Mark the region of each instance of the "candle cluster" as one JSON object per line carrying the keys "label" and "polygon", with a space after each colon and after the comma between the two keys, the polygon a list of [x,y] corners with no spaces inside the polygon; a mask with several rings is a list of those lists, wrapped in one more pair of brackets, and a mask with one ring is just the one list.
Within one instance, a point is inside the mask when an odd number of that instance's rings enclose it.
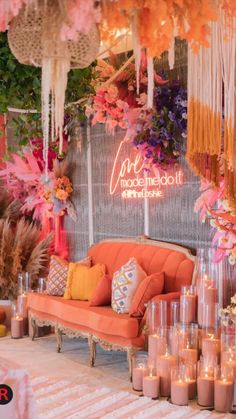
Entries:
{"label": "candle cluster", "polygon": [[234,404],[236,389],[236,328],[229,318],[223,320],[219,326],[218,307],[218,291],[214,281],[205,275],[197,281],[197,287],[183,287],[179,301],[171,302],[170,325],[167,324],[167,303],[163,301],[149,303],[147,319],[149,332],[148,341],[148,354],[142,358],[141,363],[138,354],[133,373],[133,389],[143,391],[144,396],[155,398],[162,397],[170,397],[172,403],[178,405],[187,405],[189,400],[197,398],[198,404],[204,407],[214,407],[217,412],[230,412]]}

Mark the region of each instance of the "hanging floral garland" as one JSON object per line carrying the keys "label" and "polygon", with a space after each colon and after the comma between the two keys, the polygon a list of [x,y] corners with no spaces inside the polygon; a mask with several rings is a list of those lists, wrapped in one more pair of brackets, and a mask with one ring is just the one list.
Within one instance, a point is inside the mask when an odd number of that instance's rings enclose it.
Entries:
{"label": "hanging floral garland", "polygon": [[[186,137],[187,121],[187,98],[186,91],[181,85],[179,81],[170,81],[166,80],[154,72],[154,76],[156,84],[154,91],[154,106],[153,110],[147,109],[147,61],[145,55],[142,54],[140,73],[140,96],[136,93],[135,67],[132,62],[121,72],[122,66],[115,57],[111,57],[111,62],[99,61],[95,71],[97,75],[97,90],[96,95],[92,96],[88,102],[86,109],[87,116],[91,117],[92,125],[99,123],[104,123],[108,132],[113,132],[116,127],[126,129],[126,139],[130,141],[134,147],[140,151],[144,160],[145,166],[148,168],[152,166],[160,168],[164,170],[176,163],[183,152],[183,143]],[[112,78],[114,78],[113,82],[106,85],[106,81]]]}
{"label": "hanging floral garland", "polygon": [[173,81],[166,85],[157,87],[154,91],[154,110],[149,121],[145,121],[141,130],[133,139],[133,143],[139,151],[140,150],[147,165],[157,167],[163,169],[167,169],[176,163],[181,155],[183,147],[183,142],[186,137],[187,123],[187,97],[186,90],[182,88],[179,81]]}

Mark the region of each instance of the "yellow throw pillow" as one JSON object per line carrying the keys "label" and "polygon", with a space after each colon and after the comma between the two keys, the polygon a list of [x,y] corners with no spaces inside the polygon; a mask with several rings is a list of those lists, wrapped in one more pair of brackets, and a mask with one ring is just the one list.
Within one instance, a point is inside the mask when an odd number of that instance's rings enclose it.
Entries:
{"label": "yellow throw pillow", "polygon": [[69,267],[67,279],[67,283],[64,295],[64,299],[83,300],[90,300],[94,291],[98,284],[105,274],[105,265],[101,264],[98,264],[90,268],[74,263],[69,263]]}

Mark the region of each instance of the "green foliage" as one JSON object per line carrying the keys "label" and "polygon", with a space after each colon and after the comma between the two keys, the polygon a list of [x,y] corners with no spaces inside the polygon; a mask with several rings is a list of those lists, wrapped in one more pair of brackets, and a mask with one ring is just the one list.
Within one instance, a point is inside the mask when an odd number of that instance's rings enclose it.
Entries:
{"label": "green foliage", "polygon": [[[41,125],[41,116],[40,111],[41,107],[41,69],[31,66],[27,66],[19,63],[13,55],[10,50],[7,39],[7,33],[0,33],[0,113],[6,113],[9,107],[21,109],[36,109],[39,113],[20,114],[19,116],[14,118],[13,125],[14,133],[19,140],[19,144],[23,145],[27,144],[29,138],[42,136]],[[66,103],[75,102],[93,92],[93,89],[91,85],[93,64],[86,69],[74,69],[69,72],[66,96]],[[71,117],[76,118],[80,121],[84,117],[83,112],[75,106],[69,106],[67,112]]]}

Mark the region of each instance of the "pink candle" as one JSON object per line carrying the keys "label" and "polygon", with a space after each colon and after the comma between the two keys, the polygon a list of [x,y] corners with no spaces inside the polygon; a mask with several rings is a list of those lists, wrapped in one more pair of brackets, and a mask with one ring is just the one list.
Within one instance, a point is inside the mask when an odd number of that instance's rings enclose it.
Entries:
{"label": "pink candle", "polygon": [[195,295],[188,293],[184,295],[181,295],[180,298],[180,321],[184,323],[190,323],[195,321],[196,311],[196,295]]}
{"label": "pink candle", "polygon": [[23,330],[23,318],[18,315],[15,315],[17,316],[11,318],[11,337],[16,339],[18,338],[22,338],[23,336],[24,331]]}
{"label": "pink candle", "polygon": [[215,380],[214,393],[214,407],[216,411],[221,412],[230,412],[232,408],[233,400],[234,385],[233,381],[227,380],[228,379],[223,379],[221,380]]}
{"label": "pink candle", "polygon": [[204,337],[202,340],[202,355],[205,357],[211,356],[215,356],[219,357],[220,353],[221,346],[220,343],[220,339],[214,337],[214,335],[209,336],[211,337]]}
{"label": "pink candle", "polygon": [[200,405],[206,407],[212,407],[214,404],[214,377],[208,376],[206,373],[204,377],[198,377],[197,382],[198,403]]}
{"label": "pink candle", "polygon": [[205,287],[204,294],[204,303],[207,304],[212,304],[217,302],[217,288],[213,287],[208,285],[208,286]]}
{"label": "pink candle", "polygon": [[170,378],[171,368],[177,365],[177,357],[173,355],[166,354],[158,357],[157,366],[157,372],[160,377],[160,390],[161,396],[167,397],[170,396],[171,384],[171,380]]}
{"label": "pink candle", "polygon": [[188,385],[188,396],[189,400],[191,400],[195,399],[196,396],[197,384],[195,379],[192,379],[188,378],[187,380],[186,378],[186,381]]}
{"label": "pink candle", "polygon": [[143,378],[146,374],[147,376],[147,368],[144,366],[140,365],[140,366],[133,368],[132,377],[132,381],[133,389],[137,391],[142,391],[143,389]]}
{"label": "pink candle", "polygon": [[160,336],[156,334],[152,335],[149,335],[148,340],[148,350],[149,358],[156,360],[158,354],[159,355],[165,354],[166,350],[166,343],[167,345],[166,337],[164,336]]}
{"label": "pink candle", "polygon": [[182,349],[179,353],[179,357],[181,361],[185,363],[196,364],[197,362],[198,357],[198,353],[197,349],[193,349],[187,348],[186,349]]}
{"label": "pink candle", "polygon": [[187,405],[188,403],[188,384],[185,382],[181,380],[175,380],[171,382],[171,400],[173,404],[181,406],[183,405]]}
{"label": "pink candle", "polygon": [[160,381],[158,376],[154,376],[148,375],[150,376],[144,376],[143,379],[143,395],[147,397],[156,398],[159,396],[159,381]]}

